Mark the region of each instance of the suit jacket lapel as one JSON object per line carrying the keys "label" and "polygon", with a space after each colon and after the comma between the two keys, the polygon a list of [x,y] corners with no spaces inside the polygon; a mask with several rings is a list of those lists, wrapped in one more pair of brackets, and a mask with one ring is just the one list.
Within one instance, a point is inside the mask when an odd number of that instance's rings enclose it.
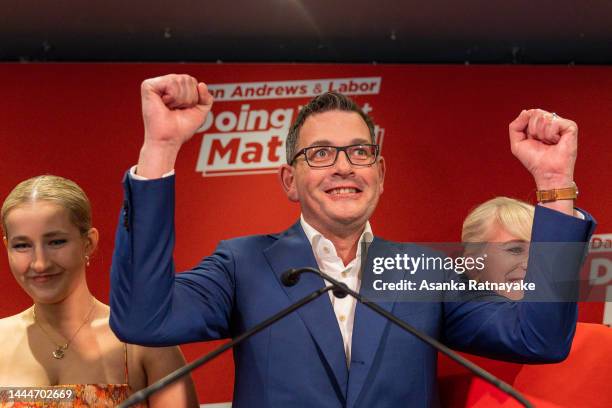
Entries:
{"label": "suit jacket lapel", "polygon": [[[365,383],[373,364],[378,350],[381,344],[381,339],[386,327],[391,323],[385,318],[379,315],[363,304],[358,302],[356,306],[353,330],[351,353],[351,359],[348,390],[347,398],[348,402],[347,407],[353,407]],[[365,267],[371,264],[370,255],[376,251],[377,246],[384,245],[384,241],[375,238],[370,246],[368,253],[368,260],[362,267],[362,273],[368,273]],[[387,302],[374,302],[389,312],[391,312],[395,303],[395,299],[393,298]],[[362,275],[362,284],[359,292],[363,294],[364,284],[364,280]],[[397,292],[393,295],[397,298]]]}
{"label": "suit jacket lapel", "polygon": [[[310,303],[301,308],[297,312],[312,336],[334,374],[337,384],[343,395],[347,393],[348,371],[341,333],[328,295],[324,294]],[[264,251],[264,255],[280,282],[280,276],[288,269],[300,267],[311,267],[318,268],[311,246],[298,221],[294,226],[284,232],[276,242]],[[313,274],[307,273],[302,275],[298,284],[292,287],[281,285],[292,303],[296,302],[302,298],[325,286],[324,280]]]}

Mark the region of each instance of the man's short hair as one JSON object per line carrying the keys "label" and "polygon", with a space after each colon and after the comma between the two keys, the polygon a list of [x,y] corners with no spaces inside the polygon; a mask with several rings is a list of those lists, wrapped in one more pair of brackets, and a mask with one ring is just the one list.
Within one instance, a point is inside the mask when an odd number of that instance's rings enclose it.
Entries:
{"label": "man's short hair", "polygon": [[289,165],[295,155],[298,143],[299,133],[306,119],[312,115],[329,111],[335,110],[358,113],[367,125],[371,136],[372,143],[375,143],[375,135],[374,124],[371,118],[350,98],[338,92],[326,92],[314,98],[300,110],[296,119],[289,131],[286,140],[286,160]]}

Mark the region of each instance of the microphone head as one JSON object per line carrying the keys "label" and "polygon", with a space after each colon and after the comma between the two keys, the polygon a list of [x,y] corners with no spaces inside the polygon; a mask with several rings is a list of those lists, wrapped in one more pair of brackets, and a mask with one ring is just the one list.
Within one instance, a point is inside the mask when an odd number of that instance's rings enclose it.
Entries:
{"label": "microphone head", "polygon": [[347,296],[347,292],[339,288],[336,288],[332,290],[333,295],[337,298],[343,298]]}
{"label": "microphone head", "polygon": [[298,269],[290,269],[286,271],[281,275],[281,281],[284,286],[289,287],[296,285],[299,281],[300,270]]}
{"label": "microphone head", "polygon": [[348,289],[347,285],[343,283],[339,283],[339,286],[334,288],[332,291],[332,292],[336,298],[343,298],[347,296],[348,294],[349,293],[345,291],[344,288]]}

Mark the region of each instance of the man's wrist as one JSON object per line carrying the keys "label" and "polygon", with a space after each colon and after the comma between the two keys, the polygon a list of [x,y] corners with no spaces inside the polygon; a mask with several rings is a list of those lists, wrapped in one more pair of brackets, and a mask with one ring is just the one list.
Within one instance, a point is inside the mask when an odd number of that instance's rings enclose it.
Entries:
{"label": "man's wrist", "polygon": [[534,176],[534,180],[537,188],[537,190],[548,190],[559,189],[569,187],[573,185],[574,181],[573,172],[566,174],[539,174]]}
{"label": "man's wrist", "polygon": [[551,202],[561,200],[573,200],[577,199],[578,195],[578,189],[576,183],[572,181],[567,187],[542,190],[536,190],[536,197],[538,202],[543,203]]}
{"label": "man's wrist", "polygon": [[[137,174],[137,165],[133,165],[130,169],[129,171],[129,175],[132,179],[141,181],[145,181],[150,180],[150,179]],[[175,170],[173,168],[172,170],[162,175],[161,178],[164,178],[172,176],[175,174]]]}
{"label": "man's wrist", "polygon": [[145,142],[142,146],[136,171],[136,174],[145,178],[146,179],[153,179],[160,178],[174,169],[176,160],[179,150],[175,146],[150,143]]}

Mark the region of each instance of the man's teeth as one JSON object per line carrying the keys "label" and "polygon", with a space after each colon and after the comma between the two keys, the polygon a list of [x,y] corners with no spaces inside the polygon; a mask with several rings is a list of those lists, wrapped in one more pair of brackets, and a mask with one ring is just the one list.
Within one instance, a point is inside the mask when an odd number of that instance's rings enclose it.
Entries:
{"label": "man's teeth", "polygon": [[357,193],[357,189],[353,188],[337,188],[332,190],[328,193],[333,194],[342,194]]}

